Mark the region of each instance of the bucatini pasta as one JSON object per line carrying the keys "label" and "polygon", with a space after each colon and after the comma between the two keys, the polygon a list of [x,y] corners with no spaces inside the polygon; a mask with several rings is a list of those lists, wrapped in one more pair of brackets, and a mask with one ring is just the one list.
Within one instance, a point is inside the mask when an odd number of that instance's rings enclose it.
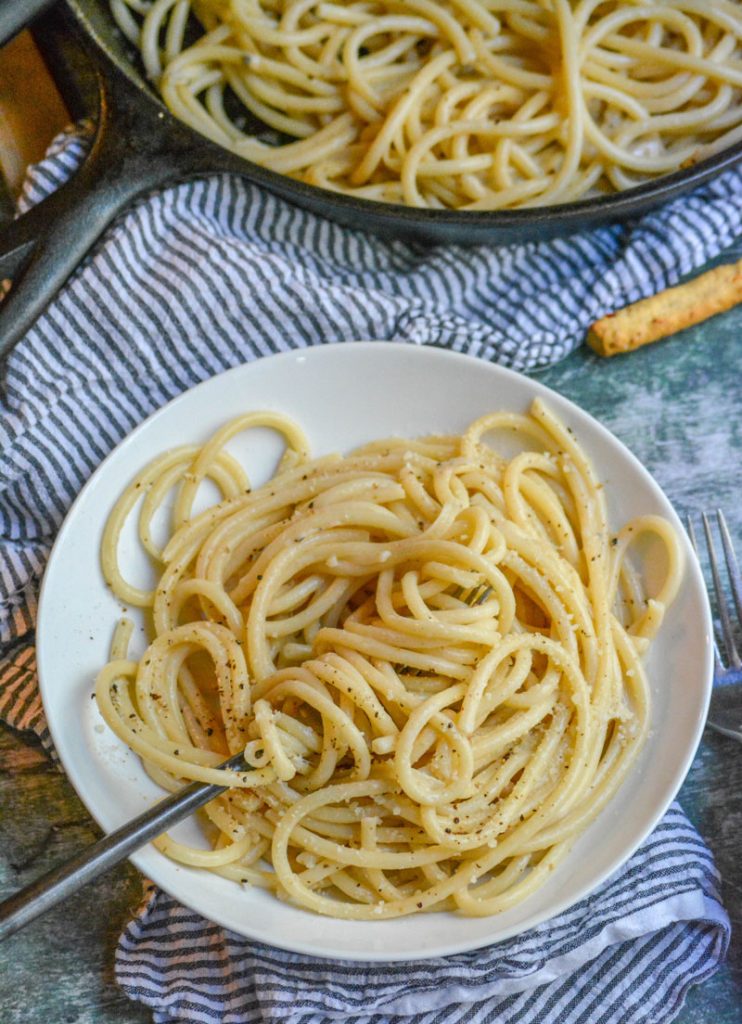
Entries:
{"label": "bucatini pasta", "polygon": [[[173,113],[210,139],[256,163],[320,187],[371,199],[422,207],[484,210],[564,203],[595,192],[619,190],[678,169],[742,138],[742,3],[738,0],[579,0],[269,0],[109,0],[116,22],[139,51],[146,72]],[[258,122],[275,135],[258,137]]]}
{"label": "bucatini pasta", "polygon": [[[610,532],[603,490],[573,434],[537,399],[527,415],[500,412],[476,420],[462,435],[380,440],[348,454],[312,458],[302,430],[282,414],[249,413],[225,425],[203,447],[187,446],[158,456],[127,487],[109,518],[102,545],[103,573],[120,601],[151,610],[152,641],[137,661],[128,656],[130,622],[117,628],[110,661],[97,678],[96,697],[106,723],[140,756],[151,776],[169,790],[193,779],[232,787],[205,808],[211,850],[189,848],[165,835],[156,845],[174,859],[261,887],[318,913],[373,921],[438,908],[485,916],[506,909],[536,890],[619,786],[648,733],[648,690],[641,659],[679,585],[683,561],[674,531],[664,519],[647,515]],[[273,428],[285,437],[286,451],[273,477],[254,490],[225,443],[256,426]],[[150,592],[127,582],[117,557],[122,527],[139,502],[139,537],[157,565],[158,581]],[[650,593],[625,554],[643,534],[664,549],[663,580]],[[172,494],[171,536],[161,551],[153,540],[153,517]],[[221,490],[221,501],[194,515],[193,500],[207,478]],[[221,769],[225,757],[244,751],[249,771]]]}

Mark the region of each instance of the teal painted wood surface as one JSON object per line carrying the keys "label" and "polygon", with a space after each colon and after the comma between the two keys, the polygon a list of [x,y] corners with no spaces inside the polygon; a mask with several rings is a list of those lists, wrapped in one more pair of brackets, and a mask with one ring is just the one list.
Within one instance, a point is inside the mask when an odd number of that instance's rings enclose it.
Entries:
{"label": "teal painted wood surface", "polygon": [[[740,551],[742,540],[742,306],[680,335],[623,357],[605,361],[583,349],[538,376],[541,381],[577,402],[612,430],[653,473],[679,511],[696,511],[704,507],[724,507]],[[0,946],[0,1024],[143,1024],[152,1020],[148,1010],[129,1001],[114,985],[113,960],[117,937],[142,896],[142,882],[136,870],[124,865]],[[677,1018],[678,1024],[742,1024],[742,745],[707,730],[679,799],[713,852],[722,875],[724,899],[736,928],[728,960],[712,979],[693,991]],[[0,726],[0,895],[4,897],[95,839],[98,830],[68,784],[35,743]],[[741,243],[726,259],[741,257]]]}

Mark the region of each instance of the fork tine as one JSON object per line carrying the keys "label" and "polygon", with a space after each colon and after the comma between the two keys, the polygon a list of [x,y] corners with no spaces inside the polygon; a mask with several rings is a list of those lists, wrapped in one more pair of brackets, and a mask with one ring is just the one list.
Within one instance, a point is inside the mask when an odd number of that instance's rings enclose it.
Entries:
{"label": "fork tine", "polygon": [[[456,587],[451,595],[472,607],[482,604],[488,599],[492,592],[492,587],[484,582],[468,590],[462,587]],[[424,670],[418,669],[411,675],[420,676],[425,674]]]}
{"label": "fork tine", "polygon": [[702,517],[714,587],[717,605],[726,655],[727,665],[738,668],[742,665],[735,645],[731,620],[727,600],[722,585],[710,526],[707,514],[702,511]]}
{"label": "fork tine", "polygon": [[[700,563],[700,556],[698,544],[691,516],[687,514],[686,519],[686,528],[694,551]],[[718,676],[724,671],[724,667],[721,661],[716,635],[713,638],[714,664],[714,675]]]}
{"label": "fork tine", "polygon": [[488,599],[492,592],[492,587],[484,582],[483,582],[467,590],[463,587],[458,587],[452,592],[452,596],[466,604],[472,607],[482,604]]}
{"label": "fork tine", "polygon": [[732,593],[739,623],[742,625],[742,581],[730,534],[722,511],[717,509],[718,526],[723,546]]}

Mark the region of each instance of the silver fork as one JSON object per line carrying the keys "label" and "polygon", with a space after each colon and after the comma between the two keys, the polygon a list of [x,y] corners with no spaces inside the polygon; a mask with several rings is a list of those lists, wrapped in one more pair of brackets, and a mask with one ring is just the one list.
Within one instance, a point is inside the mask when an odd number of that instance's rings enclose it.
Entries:
{"label": "silver fork", "polygon": [[[717,641],[714,645],[714,682],[707,724],[717,731],[742,742],[742,661],[735,642],[735,629],[742,629],[742,580],[728,528],[722,510],[716,509],[716,516],[718,532],[722,545],[734,610],[730,606],[722,581],[709,515],[705,511],[701,515],[720,626],[722,652]],[[698,547],[692,521],[688,516],[687,527],[692,544],[698,555]]]}
{"label": "silver fork", "polygon": [[[142,814],[90,846],[66,863],[50,871],[18,892],[0,902],[0,941],[16,932],[28,923],[77,891],[82,886],[110,869],[173,825],[183,820],[210,800],[226,791],[225,787],[194,782],[167,797]],[[458,597],[471,606],[483,603],[491,593],[489,585],[483,583],[466,592],[459,588]],[[250,766],[244,762],[242,754],[237,754],[217,767],[223,769],[250,770]]]}

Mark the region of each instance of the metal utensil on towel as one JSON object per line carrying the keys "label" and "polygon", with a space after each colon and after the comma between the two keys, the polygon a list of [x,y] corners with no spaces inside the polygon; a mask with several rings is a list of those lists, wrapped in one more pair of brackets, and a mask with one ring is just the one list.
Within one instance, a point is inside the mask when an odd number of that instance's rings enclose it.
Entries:
{"label": "metal utensil on towel", "polygon": [[[715,643],[714,687],[712,693],[707,724],[722,734],[742,741],[742,661],[735,642],[735,629],[742,629],[742,580],[726,521],[721,510],[716,510],[717,526],[722,545],[734,610],[730,606],[724,587],[717,557],[709,514],[702,512],[702,520],[713,586],[708,588],[713,595],[718,613],[723,651],[723,661],[719,645]],[[694,549],[699,552],[692,520],[688,517],[688,530]]]}
{"label": "metal utensil on towel", "polygon": [[[0,940],[6,938],[43,913],[77,891],[84,885],[117,864],[139,848],[185,818],[194,811],[225,791],[226,787],[201,783],[193,783],[159,802],[155,806],[84,850],[76,857],[48,873],[0,903]],[[239,770],[247,768],[241,753],[220,764],[219,768]]]}
{"label": "metal utensil on towel", "polygon": [[[65,864],[43,876],[0,904],[0,940],[14,933],[32,920],[77,891],[80,887],[111,868],[171,826],[185,819],[191,813],[225,791],[227,787],[197,783],[192,783],[96,843]],[[472,607],[485,602],[492,589],[485,583],[467,592],[458,587],[455,595]],[[222,769],[248,769],[239,753],[220,765]]]}

